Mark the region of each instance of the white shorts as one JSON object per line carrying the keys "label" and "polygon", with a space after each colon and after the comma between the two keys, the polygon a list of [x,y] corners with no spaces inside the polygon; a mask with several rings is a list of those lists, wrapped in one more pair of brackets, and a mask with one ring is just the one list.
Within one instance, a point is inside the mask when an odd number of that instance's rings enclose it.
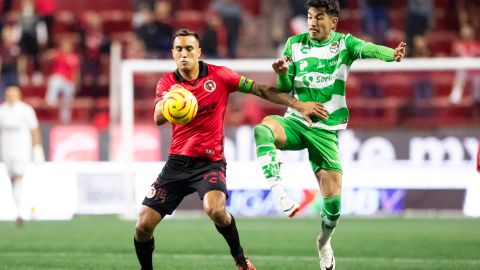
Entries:
{"label": "white shorts", "polygon": [[30,162],[28,161],[30,160],[10,160],[6,159],[8,160],[3,160],[3,162],[7,168],[8,175],[11,177],[16,176],[23,176]]}

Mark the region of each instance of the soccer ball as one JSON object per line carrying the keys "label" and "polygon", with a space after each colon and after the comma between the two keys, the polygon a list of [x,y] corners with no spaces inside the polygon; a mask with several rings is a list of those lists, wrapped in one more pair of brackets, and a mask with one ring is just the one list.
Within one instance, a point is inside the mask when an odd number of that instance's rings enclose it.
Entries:
{"label": "soccer ball", "polygon": [[181,87],[178,87],[166,93],[163,99],[163,103],[162,112],[165,118],[170,122],[174,124],[185,124],[189,122],[194,118],[196,114],[198,109],[198,105],[196,97],[192,93],[186,89]]}

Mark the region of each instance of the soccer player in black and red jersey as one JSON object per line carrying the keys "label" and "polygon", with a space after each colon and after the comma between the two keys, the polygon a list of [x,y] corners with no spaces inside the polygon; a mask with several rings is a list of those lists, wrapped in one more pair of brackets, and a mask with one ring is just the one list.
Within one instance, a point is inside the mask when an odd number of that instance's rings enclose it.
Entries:
{"label": "soccer player in black and red jersey", "polygon": [[197,191],[202,200],[205,213],[210,217],[219,233],[225,238],[238,269],[243,270],[254,270],[255,268],[241,246],[234,217],[226,209],[227,192],[226,183],[226,163],[224,157],[224,115],[229,95],[236,91],[253,94],[275,103],[296,108],[311,123],[310,116],[325,117],[327,112],[320,103],[299,101],[288,94],[279,91],[273,87],[257,84],[225,67],[212,65],[199,60],[201,53],[198,34],[187,29],[181,29],[175,33],[172,52],[178,70],[162,76],[157,85],[156,92],[154,120],[158,126],[167,122],[162,113],[162,96],[170,90],[180,86],[192,92],[198,100],[198,113],[188,124],[172,124],[172,141],[167,162],[145,198],[139,216],[135,230],[134,243],[138,259],[142,270],[153,269],[152,258],[154,247],[153,233],[156,227],[166,215],[172,214],[185,196]]}

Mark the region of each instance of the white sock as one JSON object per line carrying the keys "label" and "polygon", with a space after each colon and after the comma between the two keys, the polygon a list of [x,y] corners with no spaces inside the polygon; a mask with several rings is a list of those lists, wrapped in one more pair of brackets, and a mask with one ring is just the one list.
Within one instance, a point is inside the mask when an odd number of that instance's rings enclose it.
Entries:
{"label": "white sock", "polygon": [[318,241],[320,246],[322,247],[329,242],[330,242],[331,236],[333,234],[334,230],[330,230],[325,228],[322,228],[322,232],[319,235]]}
{"label": "white sock", "polygon": [[272,183],[269,180],[269,182],[271,189],[271,190],[275,197],[287,197],[287,195],[283,187],[278,180]]}
{"label": "white sock", "polygon": [[14,180],[12,184],[13,197],[16,205],[18,215],[20,215],[20,211],[21,201],[23,189],[22,181],[20,180]]}

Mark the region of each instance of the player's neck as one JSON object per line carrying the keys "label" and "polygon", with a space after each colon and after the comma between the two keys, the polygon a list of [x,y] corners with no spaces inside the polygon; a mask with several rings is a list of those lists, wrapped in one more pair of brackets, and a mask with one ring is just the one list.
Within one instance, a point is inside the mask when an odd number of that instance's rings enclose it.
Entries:
{"label": "player's neck", "polygon": [[180,74],[183,78],[184,79],[188,81],[194,80],[198,78],[199,74],[199,68],[198,64],[195,68],[189,71],[179,70]]}

